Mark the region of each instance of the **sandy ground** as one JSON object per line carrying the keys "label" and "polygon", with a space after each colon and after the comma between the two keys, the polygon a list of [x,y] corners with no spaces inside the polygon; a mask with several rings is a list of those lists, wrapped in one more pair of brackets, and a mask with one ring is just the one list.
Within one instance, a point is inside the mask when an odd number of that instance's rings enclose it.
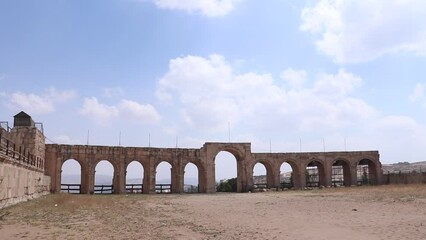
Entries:
{"label": "sandy ground", "polygon": [[426,239],[426,185],[403,185],[399,186],[359,187],[302,191],[269,192],[263,193],[223,194],[141,195],[120,195],[98,196],[58,194],[44,197],[1,210],[0,216],[0,239],[216,239],[374,239]]}

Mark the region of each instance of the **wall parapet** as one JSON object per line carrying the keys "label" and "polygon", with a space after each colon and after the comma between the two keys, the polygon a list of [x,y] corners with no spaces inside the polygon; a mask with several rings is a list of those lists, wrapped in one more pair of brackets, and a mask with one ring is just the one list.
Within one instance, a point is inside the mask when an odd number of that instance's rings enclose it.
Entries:
{"label": "wall parapet", "polygon": [[36,171],[44,173],[44,159],[33,154],[32,154],[30,150],[24,146],[18,145],[11,141],[7,136],[9,133],[4,131],[0,133],[0,161],[19,166]]}

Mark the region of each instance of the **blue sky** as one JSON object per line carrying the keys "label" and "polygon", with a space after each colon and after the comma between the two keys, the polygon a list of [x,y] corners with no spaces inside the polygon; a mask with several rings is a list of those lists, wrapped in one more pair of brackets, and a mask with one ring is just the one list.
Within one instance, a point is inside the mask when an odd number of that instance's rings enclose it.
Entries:
{"label": "blue sky", "polygon": [[426,78],[426,2],[419,0],[384,1],[328,0],[313,1],[287,0],[255,1],[251,0],[154,0],[42,1],[0,0],[0,119],[12,122],[12,116],[23,109],[36,120],[44,123],[45,135],[55,143],[86,144],[88,129],[90,133],[89,143],[95,145],[117,145],[120,132],[122,146],[148,146],[150,134],[151,146],[175,147],[177,138],[179,147],[201,147],[205,141],[228,141],[228,123],[231,127],[231,142],[251,142],[253,152],[298,152],[302,141],[302,151],[345,150],[345,138],[347,150],[380,150],[382,163],[425,161],[424,145],[426,141]]}

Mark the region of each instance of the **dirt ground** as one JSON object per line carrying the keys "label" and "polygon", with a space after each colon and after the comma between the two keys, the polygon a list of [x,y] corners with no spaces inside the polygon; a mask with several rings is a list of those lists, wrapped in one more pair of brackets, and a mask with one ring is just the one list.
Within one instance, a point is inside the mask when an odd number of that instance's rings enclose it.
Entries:
{"label": "dirt ground", "polygon": [[356,187],[315,190],[233,194],[220,193],[216,194],[144,195],[120,195],[98,196],[57,194],[44,197],[1,210],[0,216],[0,239],[183,239],[349,239],[426,239],[426,185],[402,185],[398,186]]}

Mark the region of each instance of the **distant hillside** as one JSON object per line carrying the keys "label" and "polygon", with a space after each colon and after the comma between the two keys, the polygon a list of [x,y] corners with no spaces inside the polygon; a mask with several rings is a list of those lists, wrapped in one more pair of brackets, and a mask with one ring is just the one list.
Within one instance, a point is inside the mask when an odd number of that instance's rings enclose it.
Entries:
{"label": "distant hillside", "polygon": [[389,173],[407,172],[411,172],[415,171],[420,172],[425,172],[426,170],[426,161],[421,161],[423,162],[416,162],[412,163],[404,162],[400,162],[392,164],[382,164],[382,169],[384,174]]}

